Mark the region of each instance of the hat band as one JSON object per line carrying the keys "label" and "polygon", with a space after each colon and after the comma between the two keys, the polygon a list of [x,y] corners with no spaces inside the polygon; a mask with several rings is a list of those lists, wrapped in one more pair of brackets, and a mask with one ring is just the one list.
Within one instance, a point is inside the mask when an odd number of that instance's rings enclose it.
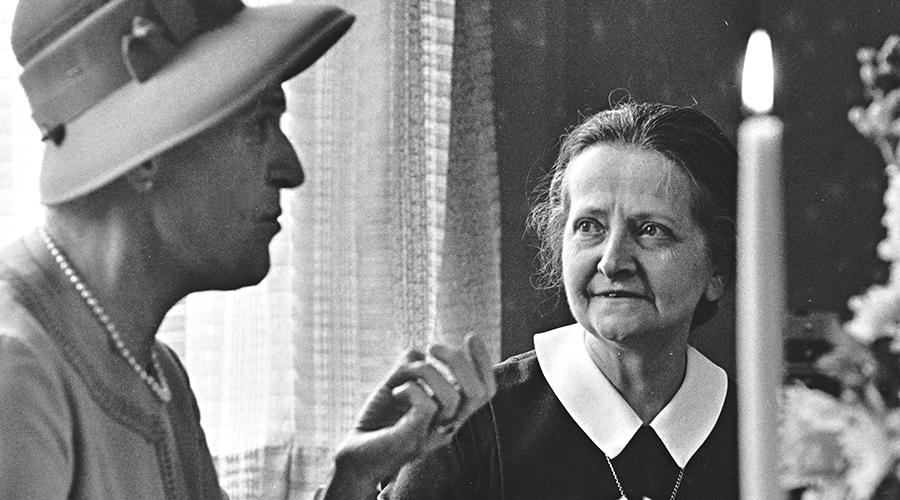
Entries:
{"label": "hat band", "polygon": [[30,103],[35,121],[41,129],[45,139],[61,126],[101,101],[130,80],[144,81],[167,62],[177,52],[177,48],[195,35],[198,30],[197,18],[193,8],[184,0],[113,0],[96,11],[40,52],[24,65],[20,80]]}

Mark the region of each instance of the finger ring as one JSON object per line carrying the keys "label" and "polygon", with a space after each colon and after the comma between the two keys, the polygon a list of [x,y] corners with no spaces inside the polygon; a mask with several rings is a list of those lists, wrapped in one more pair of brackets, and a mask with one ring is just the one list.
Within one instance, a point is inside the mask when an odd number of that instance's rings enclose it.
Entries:
{"label": "finger ring", "polygon": [[461,413],[462,409],[465,405],[466,396],[464,392],[462,387],[454,380],[452,385],[458,396],[458,401],[453,419]]}
{"label": "finger ring", "polygon": [[455,422],[451,420],[449,423],[445,424],[438,425],[436,429],[438,433],[446,435],[450,435],[455,434],[457,428]]}

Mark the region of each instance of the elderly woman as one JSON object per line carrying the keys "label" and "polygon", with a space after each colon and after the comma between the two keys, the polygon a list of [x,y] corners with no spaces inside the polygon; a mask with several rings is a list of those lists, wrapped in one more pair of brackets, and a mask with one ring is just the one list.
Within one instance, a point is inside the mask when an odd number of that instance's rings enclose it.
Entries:
{"label": "elderly woman", "polygon": [[735,395],[725,372],[688,344],[691,331],[712,317],[733,271],[735,248],[736,151],[716,124],[696,109],[629,102],[590,117],[565,137],[545,198],[535,207],[531,219],[543,241],[544,268],[551,282],[563,285],[576,324],[534,336],[535,350],[509,359],[495,368],[499,389],[489,406],[477,412],[457,435],[452,444],[404,468],[389,493],[392,499],[681,499],[737,499]]}
{"label": "elderly woman", "polygon": [[[289,4],[248,9],[238,0],[20,0],[12,30],[12,48],[23,67],[22,82],[47,145],[41,172],[40,194],[47,209],[46,225],[0,252],[0,488],[3,500],[48,499],[223,499],[200,423],[196,400],[179,359],[154,336],[167,311],[189,293],[205,290],[229,290],[259,283],[270,269],[269,243],[279,230],[279,190],[299,186],[304,176],[296,154],[278,126],[286,101],[279,84],[309,66],[350,28],[353,18],[338,8]],[[377,485],[418,454],[447,444],[456,427],[492,396],[494,389],[489,360],[479,341],[470,339],[465,349],[432,346],[429,359],[415,350],[406,353],[365,405],[358,424],[339,449],[327,498],[374,498]]]}

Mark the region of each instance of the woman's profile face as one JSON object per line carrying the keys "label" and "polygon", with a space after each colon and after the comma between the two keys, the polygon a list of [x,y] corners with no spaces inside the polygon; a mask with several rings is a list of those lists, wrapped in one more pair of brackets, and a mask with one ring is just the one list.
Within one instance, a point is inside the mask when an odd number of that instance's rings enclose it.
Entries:
{"label": "woman's profile face", "polygon": [[567,169],[565,188],[568,194],[569,210],[563,235],[562,258],[563,281],[570,308],[575,318],[594,336],[618,343],[639,343],[665,346],[679,337],[686,341],[694,311],[702,295],[711,300],[719,299],[723,290],[722,279],[716,275],[708,253],[705,236],[691,214],[691,183],[683,171],[660,153],[651,150],[622,145],[598,144],[587,148],[573,158]]}
{"label": "woman's profile face", "polygon": [[281,212],[279,189],[298,186],[304,178],[296,153],[280,129],[279,120],[285,108],[285,98],[280,86],[273,86],[259,96],[247,107],[206,132],[155,158],[161,170],[155,196],[154,225],[171,261],[184,268],[184,274],[200,289],[229,289],[258,283],[267,273],[270,265],[269,244],[280,228],[277,219]]}

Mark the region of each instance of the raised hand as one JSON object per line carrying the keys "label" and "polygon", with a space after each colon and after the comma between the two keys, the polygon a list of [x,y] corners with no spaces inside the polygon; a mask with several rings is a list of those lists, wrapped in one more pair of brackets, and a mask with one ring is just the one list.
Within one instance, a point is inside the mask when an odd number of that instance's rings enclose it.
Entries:
{"label": "raised hand", "polygon": [[406,463],[430,451],[449,443],[456,430],[478,409],[489,401],[496,391],[490,358],[483,343],[473,335],[468,335],[464,348],[454,348],[441,344],[429,346],[427,355],[415,350],[405,352],[383,382],[368,398],[354,428],[339,447],[336,455],[335,474],[324,498],[330,499],[375,498],[378,483],[392,476]]}

